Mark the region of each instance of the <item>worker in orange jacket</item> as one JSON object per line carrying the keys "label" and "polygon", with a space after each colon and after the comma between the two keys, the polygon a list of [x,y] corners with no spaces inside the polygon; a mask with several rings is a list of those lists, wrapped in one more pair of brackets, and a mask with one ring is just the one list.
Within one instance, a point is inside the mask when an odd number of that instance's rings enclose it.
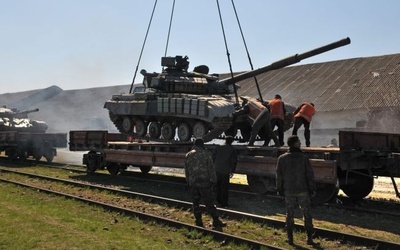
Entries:
{"label": "worker in orange jacket", "polygon": [[312,118],[312,117],[315,113],[314,103],[310,103],[304,102],[294,111],[294,126],[293,130],[292,135],[297,135],[297,132],[301,125],[304,125],[304,134],[307,148],[308,147],[310,147],[310,125]]}
{"label": "worker in orange jacket", "polygon": [[284,102],[282,102],[281,97],[278,93],[277,95],[275,95],[274,99],[269,102],[270,112],[270,126],[273,131],[276,125],[278,129],[278,135],[280,146],[284,146],[284,129],[285,111]]}
{"label": "worker in orange jacket", "polygon": [[250,99],[241,98],[244,100],[243,107],[239,110],[234,113],[234,117],[235,116],[243,114],[246,114],[252,122],[252,129],[251,134],[248,145],[250,146],[254,145],[255,140],[260,130],[260,129],[264,128],[268,136],[274,140],[275,144],[274,146],[280,146],[278,139],[271,129],[270,124],[270,113],[268,109],[265,104],[258,100],[254,98],[248,98]]}

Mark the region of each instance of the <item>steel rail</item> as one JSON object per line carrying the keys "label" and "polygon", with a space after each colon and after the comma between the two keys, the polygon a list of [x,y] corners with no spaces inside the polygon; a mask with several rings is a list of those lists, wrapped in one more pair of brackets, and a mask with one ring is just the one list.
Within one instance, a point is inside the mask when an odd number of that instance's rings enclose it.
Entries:
{"label": "steel rail", "polygon": [[[68,180],[52,177],[28,173],[0,168],[0,171],[14,173],[27,176],[32,177],[61,182],[73,185],[106,191],[116,194],[121,194],[128,197],[133,197],[148,201],[155,202],[159,204],[166,204],[173,207],[188,209],[192,208],[192,203],[158,196],[123,190],[116,189],[107,187]],[[373,247],[375,249],[400,249],[400,243],[387,241],[351,234],[339,232],[323,228],[315,227],[316,236],[335,240],[339,239],[343,242],[351,242],[357,245],[369,247]],[[240,220],[246,219],[261,224],[266,224],[280,228],[285,228],[285,222],[280,220],[233,210],[228,209],[218,208],[219,211],[231,219]],[[295,229],[299,231],[304,231],[304,226],[297,223],[295,225]]]}

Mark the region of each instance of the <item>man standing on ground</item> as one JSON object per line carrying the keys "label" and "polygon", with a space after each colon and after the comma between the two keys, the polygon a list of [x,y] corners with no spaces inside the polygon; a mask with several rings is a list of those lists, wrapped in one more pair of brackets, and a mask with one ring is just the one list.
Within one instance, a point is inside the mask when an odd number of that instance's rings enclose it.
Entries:
{"label": "man standing on ground", "polygon": [[304,124],[304,134],[307,148],[308,147],[310,147],[310,125],[312,118],[312,117],[315,113],[314,103],[310,103],[304,102],[294,111],[294,126],[293,130],[292,135],[297,135],[297,132],[300,127]]}
{"label": "man standing on ground", "polygon": [[193,210],[195,218],[195,224],[198,226],[203,227],[202,216],[200,205],[201,199],[204,203],[208,212],[214,220],[212,224],[215,229],[219,229],[226,225],[219,218],[216,208],[214,204],[214,199],[212,190],[212,186],[216,183],[217,179],[213,162],[212,155],[204,146],[204,140],[198,137],[195,141],[193,149],[186,154],[185,167],[185,175],[193,202]]}
{"label": "man standing on ground", "polygon": [[216,148],[213,157],[215,165],[215,169],[217,178],[216,190],[217,196],[217,201],[221,207],[228,207],[229,191],[229,181],[233,174],[236,168],[237,160],[237,152],[235,148],[231,145],[233,141],[233,136],[227,136],[225,145],[219,146]]}
{"label": "man standing on ground", "polygon": [[270,115],[271,117],[270,122],[271,130],[273,130],[276,125],[278,129],[278,136],[280,144],[280,146],[284,146],[284,129],[285,115],[285,111],[284,102],[282,102],[281,97],[278,93],[277,95],[275,95],[274,99],[269,102],[270,110]]}
{"label": "man standing on ground", "polygon": [[314,231],[310,209],[311,208],[310,195],[313,197],[316,193],[316,186],[314,178],[314,174],[308,158],[300,149],[301,142],[297,136],[290,136],[287,141],[288,146],[290,147],[288,152],[280,156],[278,159],[276,171],[276,185],[278,193],[285,198],[286,212],[286,227],[289,245],[293,245],[294,212],[295,208],[299,206],[302,212],[304,219],[304,224],[307,234],[307,244],[314,244],[312,239]]}

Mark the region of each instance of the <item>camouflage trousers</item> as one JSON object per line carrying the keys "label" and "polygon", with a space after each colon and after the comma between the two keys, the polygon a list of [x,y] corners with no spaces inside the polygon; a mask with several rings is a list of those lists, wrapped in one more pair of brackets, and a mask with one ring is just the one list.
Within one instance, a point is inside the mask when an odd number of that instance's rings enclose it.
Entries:
{"label": "camouflage trousers", "polygon": [[200,202],[203,201],[203,202],[206,207],[207,211],[213,219],[218,217],[217,212],[217,210],[214,203],[214,195],[211,187],[200,188],[198,187],[190,187],[190,193],[193,203],[193,209],[194,215],[197,220],[202,218],[202,214],[200,206]]}
{"label": "camouflage trousers", "polygon": [[312,231],[313,229],[312,217],[311,212],[311,203],[309,194],[307,192],[303,192],[303,193],[287,195],[285,194],[286,216],[286,224],[287,230],[293,230],[294,226],[294,219],[295,209],[299,206],[304,218],[304,224],[306,231]]}

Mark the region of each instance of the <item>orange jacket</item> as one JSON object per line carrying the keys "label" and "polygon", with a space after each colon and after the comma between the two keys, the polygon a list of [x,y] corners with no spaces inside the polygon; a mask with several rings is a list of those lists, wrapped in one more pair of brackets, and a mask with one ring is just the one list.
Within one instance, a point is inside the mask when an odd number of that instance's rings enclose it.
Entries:
{"label": "orange jacket", "polygon": [[285,118],[284,103],[279,98],[275,98],[269,102],[270,109],[270,113],[271,119],[277,118],[283,120],[283,122]]}
{"label": "orange jacket", "polygon": [[306,102],[304,102],[296,111],[298,112],[295,112],[295,118],[300,117],[301,117],[308,121],[309,122],[311,122],[312,118],[312,117],[315,113],[315,108],[310,104]]}

